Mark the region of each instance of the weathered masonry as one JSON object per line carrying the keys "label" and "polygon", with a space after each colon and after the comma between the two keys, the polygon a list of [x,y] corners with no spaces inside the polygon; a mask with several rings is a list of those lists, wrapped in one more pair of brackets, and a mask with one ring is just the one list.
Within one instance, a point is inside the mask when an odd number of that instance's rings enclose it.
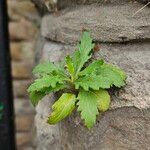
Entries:
{"label": "weathered masonry", "polygon": [[[37,107],[37,112],[35,120],[36,132],[36,142],[38,150],[117,150],[148,150],[150,147],[150,8],[146,7],[140,12],[133,16],[133,14],[144,5],[142,3],[147,1],[115,0],[106,0],[105,2],[102,0],[88,0],[72,1],[68,4],[66,0],[58,2],[58,4],[60,11],[57,13],[49,13],[43,16],[41,23],[41,35],[39,38],[37,45],[37,61],[42,61],[46,60],[57,61],[61,60],[65,55],[70,53],[74,50],[74,46],[79,38],[84,27],[91,32],[92,36],[96,42],[100,43],[101,47],[101,51],[96,55],[103,58],[107,61],[117,65],[126,71],[128,76],[126,87],[113,93],[112,97],[111,109],[97,119],[97,123],[93,129],[89,130],[84,127],[83,123],[76,112],[68,118],[57,125],[53,126],[46,123],[47,118],[50,112],[50,105],[53,103],[54,95],[50,95],[44,98]],[[42,6],[39,0],[39,6],[44,9],[44,3]]]}

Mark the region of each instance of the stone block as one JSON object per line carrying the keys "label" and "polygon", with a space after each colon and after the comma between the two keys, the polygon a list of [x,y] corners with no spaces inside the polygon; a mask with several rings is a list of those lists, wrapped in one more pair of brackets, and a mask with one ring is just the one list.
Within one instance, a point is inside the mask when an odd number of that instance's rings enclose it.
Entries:
{"label": "stone block", "polygon": [[17,60],[21,60],[22,56],[22,48],[20,43],[16,42],[11,42],[10,44],[11,56],[12,60],[19,61]]}
{"label": "stone block", "polygon": [[14,96],[17,97],[28,97],[27,89],[28,87],[31,83],[31,81],[29,80],[14,80],[13,83],[13,88]]}
{"label": "stone block", "polygon": [[[104,4],[108,5],[106,4],[110,5],[111,4],[116,5],[120,4],[120,5],[124,4],[128,2],[128,3],[132,3],[136,1],[134,0],[62,0],[64,1],[60,0],[57,0],[57,4],[58,10],[61,10],[67,8],[71,8],[72,6],[72,8],[77,6],[78,7],[80,5],[89,5],[94,4],[99,6],[100,5],[106,5]],[[47,12],[47,8],[43,0],[32,0],[32,2],[36,5],[40,12],[45,13]],[[54,11],[50,6],[49,12],[53,12]],[[51,6],[53,1],[49,1],[52,3],[50,4]],[[139,2],[140,2],[144,0],[139,0]]]}
{"label": "stone block", "polygon": [[24,115],[26,114],[22,115],[16,116],[15,123],[17,132],[31,132],[31,131],[33,127],[34,119],[34,115],[30,114],[31,115]]}
{"label": "stone block", "polygon": [[19,134],[19,131],[16,135],[17,148],[18,147],[28,146],[31,145],[32,142],[31,141],[32,137],[31,132],[25,132],[21,133],[21,131]]}
{"label": "stone block", "polygon": [[18,21],[23,17],[27,18],[31,20],[36,20],[38,17],[39,19],[38,14],[33,4],[33,3],[30,2],[30,0],[23,1],[19,1],[9,0],[7,1],[8,5],[8,12],[10,20],[14,21]]}
{"label": "stone block", "polygon": [[149,60],[150,52],[150,45],[149,41],[150,37],[150,17],[149,8],[147,7],[133,17],[134,13],[143,6],[143,4],[137,3],[128,3],[124,0],[124,5],[119,1],[111,0],[112,4],[100,5],[96,4],[79,6],[61,11],[59,15],[50,14],[43,17],[41,30],[42,34],[47,40],[44,45],[42,51],[40,51],[40,61],[50,60],[51,61],[59,61],[63,59],[65,55],[72,53],[82,31],[86,29],[90,31],[92,36],[96,42],[100,43],[101,48],[99,52],[95,54],[95,58],[102,58],[107,62],[111,63],[120,67],[127,73],[127,79],[125,88],[110,91],[111,95],[111,106],[109,110],[98,117],[95,126],[90,130],[87,129],[82,121],[78,112],[74,111],[72,115],[55,125],[49,125],[46,121],[52,110],[51,107],[56,99],[56,95],[52,94],[45,97],[40,102],[36,108],[36,112],[35,123],[37,136],[36,141],[37,150],[49,150],[49,148],[56,150],[111,150],[125,150],[129,149],[136,150],[149,150],[150,144],[150,81],[150,58]]}
{"label": "stone block", "polygon": [[77,7],[66,12],[65,11],[61,13],[58,16],[54,15],[47,15],[43,18],[42,23],[42,34],[45,38],[62,43],[68,44],[75,44],[78,40],[84,28],[90,31],[95,41],[102,42],[111,42],[143,41],[141,40],[146,41],[150,39],[150,20],[149,13],[150,15],[149,8],[146,7],[143,11],[134,16],[132,16],[135,12],[143,6],[142,4],[134,3],[135,4],[127,3],[123,5],[111,5],[97,6],[93,5],[81,7]]}
{"label": "stone block", "polygon": [[31,64],[27,62],[12,62],[12,75],[14,79],[29,79],[31,76],[32,68],[32,64]]}
{"label": "stone block", "polygon": [[[37,113],[35,119],[35,123],[37,135],[36,141],[37,149],[38,150],[44,149],[47,150],[51,147],[56,150],[66,150],[64,149],[73,150],[79,149],[82,150],[96,150],[100,149],[105,150],[113,150],[120,149],[118,150],[134,149],[139,150],[143,149],[148,150],[150,146],[149,144],[150,142],[150,125],[149,127],[150,121],[150,83],[148,82],[150,79],[149,69],[150,44],[148,43],[108,44],[106,44],[101,44],[101,48],[100,52],[95,55],[96,58],[104,58],[108,62],[118,66],[125,70],[127,74],[127,79],[126,86],[120,90],[115,90],[117,91],[111,93],[112,101],[110,110],[97,117],[97,121],[95,126],[90,131],[85,127],[83,122],[76,111],[69,117],[60,123],[56,125],[50,125],[46,122],[48,117],[51,112],[50,106],[51,107],[55,100],[55,95],[49,95],[44,98],[39,104],[36,109]],[[67,53],[72,53],[73,47],[69,52],[69,48],[65,49],[66,45],[53,43],[49,42],[44,47],[42,57],[41,59],[53,61],[58,61],[64,57]]]}
{"label": "stone block", "polygon": [[35,51],[34,53],[35,46],[34,48],[35,42],[31,41],[22,41],[20,42],[11,42],[10,44],[11,56],[13,61],[27,61],[29,63],[33,64],[34,60],[34,59],[35,55],[34,57]]}
{"label": "stone block", "polygon": [[35,36],[35,34],[37,30],[36,26],[30,22],[25,19],[22,18],[19,22],[10,22],[9,25],[10,39],[13,40],[32,40]]}
{"label": "stone block", "polygon": [[[54,42],[48,42],[50,41],[45,42],[45,43],[41,51],[43,52],[40,54],[41,58],[40,58],[42,63],[42,61],[51,60],[53,62],[57,61],[61,61],[65,55],[70,54],[72,51],[73,53],[74,47],[62,44],[58,44]],[[45,52],[46,50],[46,54]]]}
{"label": "stone block", "polygon": [[26,62],[26,61],[31,64],[35,63],[34,62],[35,55],[34,57],[35,54],[34,49],[35,51],[35,46],[34,48],[35,42],[33,41],[26,41],[28,42],[23,42],[21,43],[22,47],[22,60]]}
{"label": "stone block", "polygon": [[21,98],[15,98],[14,100],[15,114],[16,116],[20,116],[24,115],[29,116],[34,114],[35,112],[35,110],[31,103],[29,99]]}

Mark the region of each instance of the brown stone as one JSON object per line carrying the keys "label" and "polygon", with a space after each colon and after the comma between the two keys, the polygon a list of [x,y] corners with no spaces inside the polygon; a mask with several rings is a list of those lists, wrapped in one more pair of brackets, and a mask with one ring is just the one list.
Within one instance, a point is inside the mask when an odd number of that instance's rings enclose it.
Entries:
{"label": "brown stone", "polygon": [[34,114],[34,110],[35,110],[31,103],[29,99],[21,98],[16,98],[14,101],[15,113],[17,116],[28,115],[26,116]]}
{"label": "brown stone", "polygon": [[32,40],[31,42],[29,41],[23,41],[19,42],[11,42],[10,44],[11,54],[12,60],[17,61],[23,60],[28,62],[29,63],[33,63],[34,61],[34,48],[35,50],[34,46],[35,44]]}
{"label": "brown stone", "polygon": [[7,0],[8,10],[8,15],[11,21],[12,20],[17,21],[21,18],[19,14],[16,13],[15,9],[17,6],[17,1],[11,0]]}
{"label": "brown stone", "polygon": [[13,62],[12,65],[12,74],[15,79],[26,79],[31,77],[32,67],[32,65],[30,63],[26,62]]}
{"label": "brown stone", "polygon": [[13,40],[32,40],[34,37],[36,32],[36,28],[35,25],[34,25],[30,22],[25,19],[21,19],[19,22],[11,22],[9,23],[10,39]]}
{"label": "brown stone", "polygon": [[14,96],[17,97],[28,97],[27,90],[28,86],[30,85],[31,81],[27,80],[16,80],[14,81],[13,82],[13,86]]}
{"label": "brown stone", "polygon": [[33,42],[28,41],[30,42],[22,42],[22,58],[24,61],[28,61],[28,63],[32,63],[33,65],[34,61],[34,54],[35,56],[34,49],[35,49],[34,46],[34,42],[32,41]]}
{"label": "brown stone", "polygon": [[21,54],[22,56],[21,51],[21,44],[17,42],[11,42],[10,44],[11,56],[12,60],[18,60],[16,61],[21,60]]}
{"label": "brown stone", "polygon": [[32,18],[37,17],[37,12],[34,6],[30,1],[31,0],[21,1],[17,1],[9,0],[8,3],[8,10],[9,18],[12,20],[18,21],[19,20],[23,17],[22,16],[27,18],[31,18],[32,16]]}
{"label": "brown stone", "polygon": [[20,132],[29,131],[31,131],[34,121],[34,116],[32,115],[24,115],[20,116],[16,116],[16,122],[15,120],[16,124],[16,130]]}
{"label": "brown stone", "polygon": [[17,146],[20,146],[31,145],[32,141],[31,143],[32,135],[31,137],[31,132],[28,132],[20,133],[19,132],[16,134],[16,138]]}

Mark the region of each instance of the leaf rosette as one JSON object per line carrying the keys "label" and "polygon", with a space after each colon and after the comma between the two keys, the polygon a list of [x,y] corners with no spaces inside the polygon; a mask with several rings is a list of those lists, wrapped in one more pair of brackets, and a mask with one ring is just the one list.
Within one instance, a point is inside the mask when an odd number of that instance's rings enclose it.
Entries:
{"label": "leaf rosette", "polygon": [[48,124],[55,124],[62,120],[71,114],[75,108],[81,113],[81,117],[84,121],[85,125],[89,128],[92,128],[96,122],[96,116],[100,113],[104,112],[108,110],[110,106],[110,96],[107,90],[108,89],[114,86],[120,88],[125,85],[126,75],[124,71],[117,67],[111,64],[106,63],[103,59],[95,60],[91,63],[89,63],[92,57],[93,51],[95,44],[94,44],[89,32],[85,31],[82,36],[80,41],[77,45],[75,52],[70,56],[66,56],[65,61],[60,63],[59,65],[55,63],[49,62],[42,63],[38,65],[34,68],[33,72],[37,78],[34,82],[28,89],[29,95],[32,103],[35,107],[41,99],[46,95],[52,92],[56,92],[61,90],[66,91],[72,91],[69,93],[67,92],[62,94],[58,100],[53,104],[52,109],[53,110],[48,119]]}

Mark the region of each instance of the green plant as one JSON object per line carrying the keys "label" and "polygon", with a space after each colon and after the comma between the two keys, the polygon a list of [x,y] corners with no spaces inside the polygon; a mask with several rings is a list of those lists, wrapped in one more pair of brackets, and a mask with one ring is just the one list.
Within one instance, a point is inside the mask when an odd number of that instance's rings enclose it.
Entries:
{"label": "green plant", "polygon": [[120,87],[125,85],[126,74],[120,69],[110,64],[104,62],[104,60],[94,60],[91,64],[90,62],[95,44],[93,43],[89,32],[85,31],[82,36],[81,40],[78,44],[76,49],[72,56],[66,56],[65,61],[63,61],[59,64],[48,62],[43,63],[36,66],[33,72],[38,78],[28,89],[30,96],[31,101],[33,105],[37,105],[38,103],[43,97],[51,92],[56,92],[61,90],[63,94],[53,105],[52,108],[53,112],[49,115],[48,122],[50,124],[56,124],[67,116],[70,115],[75,108],[81,113],[81,118],[84,119],[85,125],[89,128],[93,127],[96,121],[96,116],[100,113],[105,111],[109,109],[110,103],[110,96],[106,89],[108,89],[113,86]]}

